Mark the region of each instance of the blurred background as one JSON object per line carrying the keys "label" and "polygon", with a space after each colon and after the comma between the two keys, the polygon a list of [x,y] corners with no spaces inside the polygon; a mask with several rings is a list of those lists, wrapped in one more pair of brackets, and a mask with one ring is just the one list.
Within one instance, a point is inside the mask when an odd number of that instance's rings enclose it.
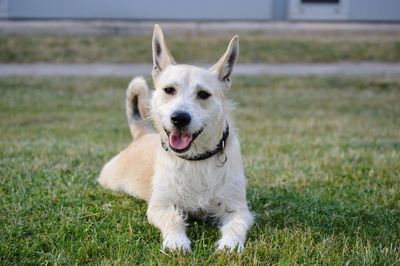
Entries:
{"label": "blurred background", "polygon": [[149,42],[153,29],[154,23],[160,23],[166,32],[168,41],[177,61],[211,64],[224,50],[227,42],[235,33],[241,35],[241,46],[240,63],[325,63],[349,61],[354,62],[397,62],[400,58],[400,1],[396,0],[250,0],[245,3],[239,0],[223,1],[195,1],[173,0],[169,1],[121,0],[116,1],[104,0],[29,0],[0,0],[0,63],[9,63],[151,63],[151,52]]}
{"label": "blurred background", "polygon": [[154,23],[160,23],[166,31],[168,41],[177,61],[211,64],[224,51],[227,41],[235,34],[241,35],[241,46],[240,63],[313,63],[380,61],[397,62],[400,58],[399,45],[400,27],[400,1],[396,0],[250,0],[245,3],[239,0],[197,1],[174,0],[168,1],[122,0],[57,0],[0,0],[0,63],[151,63],[151,54],[149,40],[153,30]]}
{"label": "blurred background", "polygon": [[60,0],[56,1],[50,0],[0,0],[0,17],[11,19],[119,19],[142,20],[196,20],[200,21],[211,20],[247,20],[270,21],[292,21],[307,20],[330,21],[400,21],[400,3],[396,0],[249,0],[245,2],[238,0],[222,0],[216,1],[210,0],[196,1],[174,0],[166,1],[158,0],[154,1],[138,0],[119,0],[115,1],[107,0]]}
{"label": "blurred background", "polygon": [[[400,265],[400,0],[79,0],[0,0],[0,265],[50,264],[73,265],[91,264],[100,265],[187,265]],[[161,252],[159,232],[146,221],[146,204],[127,195],[111,193],[100,188],[95,180],[102,166],[132,140],[126,121],[124,98],[126,86],[134,75],[144,75],[149,82],[152,66],[151,37],[155,22],[162,26],[170,49],[177,62],[210,65],[222,55],[233,35],[240,34],[240,56],[233,72],[233,85],[226,95],[238,105],[234,115],[239,131],[248,188],[249,203],[257,218],[248,238],[246,251],[240,255],[215,254],[213,247],[219,233],[208,224],[192,223],[189,230],[193,251],[191,255],[171,255]]]}

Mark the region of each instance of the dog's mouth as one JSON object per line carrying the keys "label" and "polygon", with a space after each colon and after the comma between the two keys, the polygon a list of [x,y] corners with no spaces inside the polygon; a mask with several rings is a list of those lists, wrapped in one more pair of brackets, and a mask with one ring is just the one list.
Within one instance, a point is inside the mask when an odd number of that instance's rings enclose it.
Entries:
{"label": "dog's mouth", "polygon": [[203,130],[204,129],[201,129],[195,133],[193,134],[177,130],[168,131],[164,129],[168,137],[169,146],[173,151],[178,153],[182,153],[190,149],[191,145],[196,138],[200,135]]}

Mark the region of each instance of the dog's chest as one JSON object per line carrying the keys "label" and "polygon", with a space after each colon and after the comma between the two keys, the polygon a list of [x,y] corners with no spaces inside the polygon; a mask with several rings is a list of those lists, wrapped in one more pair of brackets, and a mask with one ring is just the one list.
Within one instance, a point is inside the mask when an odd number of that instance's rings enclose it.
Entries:
{"label": "dog's chest", "polygon": [[172,192],[175,203],[176,204],[185,210],[191,212],[195,212],[200,209],[208,211],[211,211],[217,208],[220,204],[218,201],[218,195],[225,183],[225,174],[223,169],[210,164],[210,162],[205,162],[186,162],[179,164],[175,164],[168,177],[168,187],[169,192]]}

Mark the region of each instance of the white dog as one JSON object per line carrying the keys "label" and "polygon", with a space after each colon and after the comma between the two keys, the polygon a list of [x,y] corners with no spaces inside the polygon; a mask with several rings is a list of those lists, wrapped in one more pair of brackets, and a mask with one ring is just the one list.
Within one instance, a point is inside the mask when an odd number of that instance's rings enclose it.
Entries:
{"label": "white dog", "polygon": [[[105,165],[98,180],[101,185],[116,191],[122,191],[148,202],[147,216],[150,222],[162,231],[164,249],[190,251],[190,241],[186,234],[186,218],[191,215],[196,216],[203,214],[216,219],[221,223],[222,238],[217,242],[217,249],[225,249],[231,251],[243,249],[247,232],[253,222],[253,216],[248,207],[246,199],[246,185],[238,136],[230,114],[229,104],[223,94],[231,86],[230,75],[238,57],[239,39],[236,35],[231,41],[225,53],[215,65],[208,70],[193,66],[176,64],[167,47],[161,28],[156,24],[152,42],[154,67],[152,74],[155,90],[151,97],[144,78],[135,78],[128,87],[126,104],[129,124],[134,140],[127,148],[117,155]],[[152,128],[146,118],[151,115],[156,132]]]}

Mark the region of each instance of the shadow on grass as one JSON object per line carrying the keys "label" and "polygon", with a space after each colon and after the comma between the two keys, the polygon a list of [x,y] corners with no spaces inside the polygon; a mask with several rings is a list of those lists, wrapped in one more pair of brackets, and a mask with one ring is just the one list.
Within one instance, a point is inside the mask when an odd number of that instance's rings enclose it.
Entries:
{"label": "shadow on grass", "polygon": [[[398,208],[392,208],[385,206],[373,205],[362,201],[358,195],[341,199],[339,194],[334,196],[330,192],[326,192],[320,187],[325,185],[320,183],[319,184],[305,189],[303,187],[285,186],[269,188],[250,188],[248,199],[249,198],[252,210],[256,215],[256,222],[249,236],[250,241],[256,241],[261,236],[266,233],[266,228],[278,230],[286,229],[293,230],[312,230],[314,241],[322,241],[328,237],[337,236],[343,236],[349,239],[367,241],[375,245],[389,246],[390,245],[400,245],[400,212]],[[326,183],[326,188],[330,185]]]}

